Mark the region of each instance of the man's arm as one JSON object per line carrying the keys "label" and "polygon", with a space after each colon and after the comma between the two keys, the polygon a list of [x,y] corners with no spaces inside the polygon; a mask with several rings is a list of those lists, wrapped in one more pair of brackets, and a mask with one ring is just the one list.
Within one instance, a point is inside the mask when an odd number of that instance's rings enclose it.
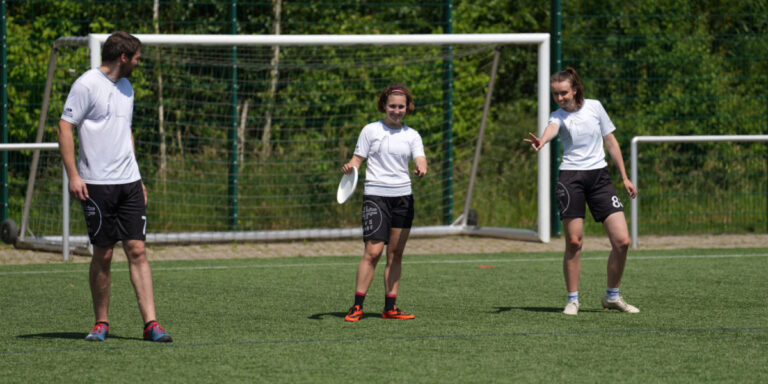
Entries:
{"label": "man's arm", "polygon": [[[148,197],[147,193],[146,188],[143,182],[143,179],[141,179],[141,185],[144,197],[145,203],[145,207],[148,203]],[[135,158],[137,162],[138,162],[138,160],[136,154],[135,145],[135,141],[132,131],[131,134],[131,138],[134,155]]]}
{"label": "man's arm", "polygon": [[69,181],[69,192],[77,199],[83,201],[89,197],[87,189],[77,170],[75,159],[74,136],[75,125],[64,120],[59,120],[58,131],[58,135],[59,147],[63,163],[68,175]]}

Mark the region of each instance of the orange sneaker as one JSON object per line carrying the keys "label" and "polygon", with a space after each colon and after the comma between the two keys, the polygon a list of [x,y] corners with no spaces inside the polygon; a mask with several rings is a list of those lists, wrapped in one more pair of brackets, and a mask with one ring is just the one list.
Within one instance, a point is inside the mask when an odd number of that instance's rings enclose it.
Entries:
{"label": "orange sneaker", "polygon": [[358,305],[355,305],[349,309],[349,311],[345,317],[345,321],[352,322],[356,322],[360,320],[363,316],[363,312],[362,308]]}
{"label": "orange sneaker", "polygon": [[415,315],[402,312],[399,308],[395,306],[392,310],[385,310],[382,314],[382,318],[387,319],[398,319],[405,320],[414,319]]}

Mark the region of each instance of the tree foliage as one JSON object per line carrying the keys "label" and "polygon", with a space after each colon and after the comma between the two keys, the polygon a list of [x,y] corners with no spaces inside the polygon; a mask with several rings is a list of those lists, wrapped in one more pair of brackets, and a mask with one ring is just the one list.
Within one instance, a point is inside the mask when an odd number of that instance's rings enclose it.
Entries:
{"label": "tree foliage", "polygon": [[[588,97],[601,100],[618,128],[617,135],[626,153],[631,136],[642,135],[697,134],[766,134],[768,108],[765,99],[768,43],[768,1],[736,1],[648,0],[634,3],[585,0],[563,1],[563,64],[577,68],[585,82]],[[330,99],[305,84],[323,82],[319,77],[289,86],[282,82],[274,100],[268,98],[269,72],[242,67],[237,73],[239,106],[228,105],[230,99],[166,109],[170,153],[180,159],[191,154],[227,158],[228,132],[219,128],[233,123],[233,112],[247,99],[253,109],[252,120],[273,103],[291,103],[298,106],[289,115],[274,115],[272,136],[278,152],[337,151],[347,156],[349,141],[353,140],[365,120],[375,119],[376,111],[363,112],[378,89],[396,77],[420,77],[393,60],[382,60],[382,66],[355,77],[366,79],[353,86],[359,90]],[[34,140],[52,41],[61,36],[78,36],[122,30],[134,33],[154,33],[152,14],[154,0],[107,1],[103,0],[9,0],[7,4],[9,127],[10,142],[26,142]],[[446,7],[451,4],[453,33],[505,33],[550,32],[550,3],[536,0],[371,1],[361,0],[315,1],[282,0],[281,30],[283,34],[385,34],[444,33]],[[486,148],[483,171],[500,198],[508,204],[507,211],[518,212],[526,210],[513,200],[533,194],[535,158],[520,141],[527,131],[535,129],[537,52],[534,47],[504,47],[487,134],[498,146]],[[237,1],[196,1],[160,0],[160,33],[190,34],[269,34],[274,30],[273,1],[263,0]],[[453,98],[453,137],[456,158],[471,156],[483,93],[467,91],[487,86],[490,60],[486,57],[455,64],[455,95],[475,95]],[[429,118],[442,113],[442,86],[439,67],[432,69],[437,76],[412,85],[421,104],[412,125],[432,125]],[[673,150],[690,156],[662,157],[665,148],[643,150],[646,158],[658,158],[656,165],[677,174],[708,167],[713,160],[695,154],[709,149],[679,145]],[[137,108],[144,114],[152,114],[160,94],[155,78],[140,72],[136,74]],[[156,124],[149,121],[137,125],[137,142],[145,151],[157,151],[159,136]],[[349,60],[365,60],[366,51],[361,50],[356,57],[335,56],[333,47],[317,52],[322,62],[293,63],[297,65],[340,65]],[[202,82],[185,91],[202,96],[228,90],[229,83]],[[232,67],[224,65],[211,72],[199,72],[200,78],[225,79]],[[356,115],[358,120],[336,118],[332,121],[316,121],[315,112],[328,116]],[[61,82],[53,85],[65,90],[74,79],[62,68]],[[193,63],[174,63],[185,72],[203,71]],[[291,143],[307,143],[310,134],[314,148],[293,148]],[[441,130],[424,133],[436,142],[443,139]],[[173,87],[175,73],[164,72],[164,82]],[[281,67],[280,78],[294,76],[290,67]],[[509,177],[511,168],[527,170],[516,179]],[[319,128],[312,132],[291,129],[297,125]],[[46,140],[55,140],[53,125],[46,130]],[[259,142],[260,131],[252,131],[249,141]],[[341,82],[347,74],[340,70],[333,75]],[[743,152],[737,145],[719,151]],[[291,48],[285,47],[280,56],[291,57]],[[487,215],[498,214],[502,210],[489,208]],[[234,57],[238,54],[228,50],[220,54]],[[146,164],[147,171],[152,172],[156,164]],[[438,158],[445,155],[437,152],[429,155]],[[327,169],[310,170],[319,175]],[[51,105],[52,114],[61,106]]]}

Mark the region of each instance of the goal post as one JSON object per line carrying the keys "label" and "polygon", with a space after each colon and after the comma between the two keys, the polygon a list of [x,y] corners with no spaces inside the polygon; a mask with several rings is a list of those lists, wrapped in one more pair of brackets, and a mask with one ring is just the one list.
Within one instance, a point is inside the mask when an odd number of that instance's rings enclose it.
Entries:
{"label": "goal post", "polygon": [[[296,210],[328,216],[324,206],[334,204],[327,190],[337,182],[340,158],[348,158],[363,122],[372,121],[377,112],[357,114],[361,104],[371,106],[372,91],[388,80],[402,81],[416,89],[416,101],[424,100],[410,122],[432,146],[427,151],[438,151],[443,146],[430,118],[437,114],[432,91],[443,87],[423,73],[441,60],[492,54],[494,47],[529,45],[536,48],[536,126],[529,128],[543,134],[549,115],[549,34],[544,33],[518,34],[374,35],[185,35],[135,34],[143,44],[142,63],[132,75],[138,103],[143,92],[140,82],[155,83],[154,99],[143,103],[161,103],[159,119],[138,121],[134,112],[134,129],[162,129],[173,124],[175,136],[152,132],[161,144],[151,144],[152,155],[166,151],[166,146],[175,146],[177,160],[193,164],[187,174],[178,174],[172,163],[142,167],[142,175],[162,175],[167,194],[162,204],[188,204],[168,208],[190,223],[167,223],[164,228],[149,228],[147,243],[175,243],[348,238],[360,236],[361,230],[350,225],[313,227],[288,222]],[[470,154],[459,165],[465,169],[455,194],[464,198],[454,206],[464,210],[453,224],[415,226],[412,236],[473,235],[550,242],[550,146],[545,146],[536,156],[536,210],[533,227],[484,226],[466,222],[472,201],[477,159],[484,139],[481,127],[486,121],[493,85],[487,62],[480,68],[467,64],[454,70],[467,82],[466,92],[472,92],[472,110],[462,117],[464,125],[478,131],[476,140],[463,146],[463,153],[476,152],[474,162]],[[253,210],[251,203],[274,208],[272,201],[287,195],[295,193],[297,202],[279,202],[296,208],[292,212],[259,216],[257,220],[281,222],[252,231],[245,223]],[[234,215],[229,214],[229,230],[218,224],[203,228],[194,226],[195,211],[207,210],[213,204],[220,223],[228,208],[220,206],[221,197],[229,194],[229,202],[235,204]],[[92,34],[86,37],[65,37],[56,41],[88,47],[89,68],[100,66],[101,47],[109,34]],[[304,153],[325,156],[300,171],[286,171],[296,159],[270,152],[274,143],[286,143],[299,156]],[[42,110],[41,122],[57,119],[57,106],[68,87],[58,84],[60,95]],[[266,197],[240,192],[246,184],[264,185],[265,180],[281,187],[271,187]],[[443,186],[417,181],[414,195],[441,195]],[[464,51],[440,58],[431,49],[447,46],[461,47]],[[314,77],[313,83],[305,83],[301,73],[312,71],[328,71]],[[331,132],[318,137],[317,128],[346,134],[344,140],[332,138]],[[252,123],[256,108],[261,108],[269,120]],[[166,95],[175,90],[188,96],[183,100],[170,100]],[[195,195],[174,195],[175,189],[199,190]],[[317,57],[293,54],[318,47]],[[86,68],[69,69],[69,83]],[[229,109],[226,115],[213,109],[226,101]],[[176,78],[181,72],[194,73],[194,78]],[[259,124],[259,128],[243,134],[244,127]],[[271,47],[284,47],[274,58]],[[360,60],[364,65],[351,67],[352,60]],[[346,216],[358,209],[343,207]],[[205,165],[196,156],[211,159]],[[273,137],[290,131],[293,136]],[[392,57],[394,51],[401,51],[402,57]],[[338,93],[326,94],[328,89],[338,89]],[[229,78],[239,79],[231,85],[226,82]],[[212,185],[201,186],[201,178]],[[149,207],[159,204],[150,198]],[[534,180],[517,180],[519,184]]]}
{"label": "goal post", "polygon": [[[543,135],[549,116],[549,91],[550,38],[548,33],[518,33],[514,34],[426,34],[404,35],[180,35],[140,34],[134,35],[146,45],[196,45],[225,46],[314,46],[385,45],[477,45],[481,44],[502,45],[520,45],[529,44],[538,46],[538,90],[538,136]],[[532,237],[546,243],[550,241],[550,163],[550,146],[546,146],[538,152],[538,175],[537,179],[538,201],[538,231],[513,230],[508,233],[510,237],[528,240]],[[91,34],[88,41],[92,68],[98,67],[101,62],[101,46],[109,34]],[[465,211],[461,215],[464,219],[462,223],[463,233],[480,235],[503,236],[506,232],[500,229],[486,229],[478,227],[468,227],[466,220],[469,212]],[[414,228],[413,235],[435,235],[455,233],[455,228]],[[466,208],[470,205],[471,191],[467,191]],[[489,101],[493,86],[489,85],[488,99]],[[478,135],[478,155],[482,137]]]}

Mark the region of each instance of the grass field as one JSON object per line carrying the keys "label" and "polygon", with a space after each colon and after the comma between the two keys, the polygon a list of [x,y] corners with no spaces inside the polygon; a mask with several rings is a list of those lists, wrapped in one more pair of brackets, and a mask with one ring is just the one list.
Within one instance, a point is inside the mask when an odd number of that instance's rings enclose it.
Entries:
{"label": "grass field", "polygon": [[82,341],[92,323],[86,264],[0,266],[0,322],[0,381],[4,383],[31,382],[287,382],[363,383],[368,382],[492,383],[497,382],[768,382],[768,249],[715,250],[631,251],[621,293],[642,312],[632,315],[603,310],[598,302],[605,289],[605,252],[584,253],[580,292],[582,308],[578,317],[567,317],[560,313],[565,302],[560,253],[407,256],[398,304],[418,317],[410,321],[382,320],[379,315],[384,302],[380,267],[366,303],[366,317],[358,323],[346,323],[342,318],[351,303],[358,257],[292,258],[153,262],[158,318],[176,341],[168,345],[141,341],[141,321],[125,264],[113,265],[111,336],[102,344]]}

